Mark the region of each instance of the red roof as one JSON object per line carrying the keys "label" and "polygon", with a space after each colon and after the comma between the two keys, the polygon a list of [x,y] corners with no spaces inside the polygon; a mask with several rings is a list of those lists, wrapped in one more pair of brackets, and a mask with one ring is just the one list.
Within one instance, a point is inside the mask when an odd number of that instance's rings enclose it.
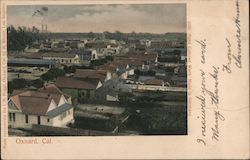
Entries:
{"label": "red roof", "polygon": [[66,96],[53,84],[51,84],[46,87],[40,88],[40,89],[36,91],[22,90],[14,90],[14,97],[13,95],[10,99],[14,102],[18,109],[22,111],[22,113],[26,114],[39,115],[45,115],[53,99],[57,106],[58,105],[61,97],[62,95]]}
{"label": "red roof", "polygon": [[47,93],[44,93],[36,91],[24,91],[26,92],[22,92],[19,94],[12,96],[11,99],[15,104],[19,110],[20,109],[24,114],[45,115],[53,98]]}
{"label": "red roof", "polygon": [[47,112],[52,99],[51,97],[35,97],[25,96],[21,96],[19,97],[20,101],[21,107],[22,112],[26,114],[39,115],[45,115]]}

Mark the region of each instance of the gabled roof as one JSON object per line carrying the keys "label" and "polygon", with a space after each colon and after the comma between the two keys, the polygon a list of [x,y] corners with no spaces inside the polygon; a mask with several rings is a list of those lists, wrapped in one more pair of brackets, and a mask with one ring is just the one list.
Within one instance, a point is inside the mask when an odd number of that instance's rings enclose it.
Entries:
{"label": "gabled roof", "polygon": [[13,92],[17,94],[13,96],[10,99],[14,102],[18,109],[22,111],[22,113],[26,114],[43,115],[46,113],[52,100],[52,97],[46,93],[44,93],[36,91],[27,91],[21,92],[20,90],[20,93],[16,92]]}
{"label": "gabled roof", "polygon": [[23,114],[39,115],[42,116],[46,115],[47,112],[51,103],[55,103],[55,105],[58,105],[61,97],[61,96],[65,95],[53,84],[51,84],[46,87],[42,88],[41,88],[35,91],[33,90],[14,90],[13,95],[10,99]]}
{"label": "gabled roof", "polygon": [[48,110],[49,107],[52,100],[52,98],[50,97],[37,97],[23,96],[19,96],[21,107],[21,109],[24,114],[41,115],[45,115]]}

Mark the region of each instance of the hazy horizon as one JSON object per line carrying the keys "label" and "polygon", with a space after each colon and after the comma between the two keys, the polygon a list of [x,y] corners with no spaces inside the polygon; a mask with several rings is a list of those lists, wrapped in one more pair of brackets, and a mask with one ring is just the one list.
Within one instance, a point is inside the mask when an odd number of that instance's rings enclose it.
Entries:
{"label": "hazy horizon", "polygon": [[[123,33],[150,33],[154,34],[177,33],[186,33],[186,4],[149,4],[141,5],[137,4],[123,5],[125,4],[120,5],[56,5],[46,5],[48,6],[36,5],[8,6],[8,25],[30,27],[35,26],[41,30],[42,24],[47,24],[48,28],[48,31],[55,33],[89,33],[87,32],[101,33],[106,31],[111,32],[119,31]],[[46,7],[47,8],[43,14],[34,14],[40,12],[42,7]]]}

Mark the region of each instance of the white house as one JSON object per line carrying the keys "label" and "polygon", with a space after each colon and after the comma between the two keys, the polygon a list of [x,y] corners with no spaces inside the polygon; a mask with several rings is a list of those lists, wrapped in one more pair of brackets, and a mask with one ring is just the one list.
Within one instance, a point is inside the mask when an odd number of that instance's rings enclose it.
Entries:
{"label": "white house", "polygon": [[14,95],[9,99],[8,103],[8,107],[9,117],[8,115],[9,122],[9,126],[15,128],[19,128],[32,129],[33,124],[39,125],[43,125],[61,127],[65,127],[69,122],[73,121],[73,107],[71,104],[71,97],[62,93],[53,83],[35,91],[24,90],[18,91],[14,91]]}
{"label": "white house", "polygon": [[63,53],[53,52],[48,52],[44,54],[43,54],[42,58],[45,59],[50,60],[54,60],[56,63],[61,64],[80,64],[80,57],[76,54],[72,54],[61,52]]}

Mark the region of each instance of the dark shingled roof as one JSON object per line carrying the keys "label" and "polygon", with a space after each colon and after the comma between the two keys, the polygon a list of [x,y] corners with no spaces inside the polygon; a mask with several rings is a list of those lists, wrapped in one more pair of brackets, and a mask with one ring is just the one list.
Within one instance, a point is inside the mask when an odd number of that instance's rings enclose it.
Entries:
{"label": "dark shingled roof", "polygon": [[55,62],[51,60],[38,59],[34,59],[18,58],[10,58],[12,59],[8,59],[8,63],[15,64],[30,64],[45,65],[54,65],[55,63]]}
{"label": "dark shingled roof", "polygon": [[50,119],[51,118],[55,117],[68,110],[74,107],[70,104],[66,103],[54,109],[49,111],[48,113],[47,111],[46,117],[47,115]]}
{"label": "dark shingled roof", "polygon": [[60,52],[47,52],[43,54],[43,57],[53,57],[68,58],[73,58],[77,55],[75,54],[71,54],[64,52],[58,53]]}

